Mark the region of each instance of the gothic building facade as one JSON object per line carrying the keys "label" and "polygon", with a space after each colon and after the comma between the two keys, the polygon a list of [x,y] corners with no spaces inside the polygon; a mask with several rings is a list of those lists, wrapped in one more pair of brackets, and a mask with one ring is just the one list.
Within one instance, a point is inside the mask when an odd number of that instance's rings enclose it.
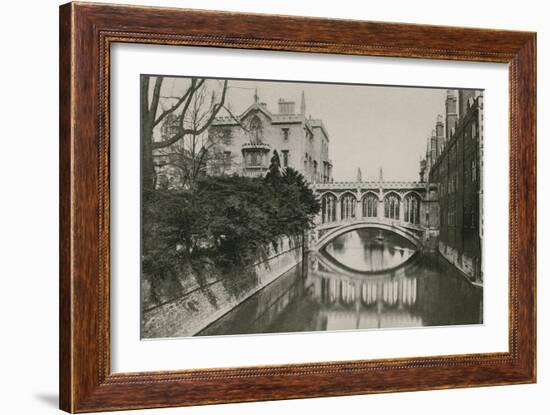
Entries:
{"label": "gothic building facade", "polygon": [[236,174],[250,176],[263,176],[267,172],[272,155],[277,151],[282,168],[290,167],[300,172],[310,183],[324,183],[332,180],[332,165],[329,155],[329,134],[322,121],[306,115],[306,106],[305,95],[302,91],[300,110],[296,111],[295,102],[282,99],[278,99],[278,108],[276,112],[270,110],[265,103],[261,102],[257,91],[250,106],[240,114],[217,117],[212,124],[209,131],[210,134],[222,134],[226,139],[220,141],[212,152],[223,155],[222,171],[219,170],[220,163],[211,163],[208,169],[210,174]]}
{"label": "gothic building facade", "polygon": [[439,252],[449,261],[475,281],[481,282],[483,278],[482,271],[482,251],[483,217],[482,213],[483,199],[482,167],[483,139],[483,96],[480,90],[451,90],[447,91],[446,106],[445,129],[442,117],[438,118],[434,132],[428,141],[426,157],[421,163],[420,180],[427,180],[431,183],[438,183],[439,217]]}

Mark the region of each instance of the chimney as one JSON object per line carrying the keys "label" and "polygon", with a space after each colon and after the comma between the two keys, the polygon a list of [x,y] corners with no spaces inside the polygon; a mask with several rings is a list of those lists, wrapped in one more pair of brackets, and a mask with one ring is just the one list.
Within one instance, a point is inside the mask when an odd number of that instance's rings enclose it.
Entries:
{"label": "chimney", "polygon": [[295,102],[293,101],[286,101],[281,98],[278,102],[279,112],[279,114],[284,115],[294,115],[295,113]]}

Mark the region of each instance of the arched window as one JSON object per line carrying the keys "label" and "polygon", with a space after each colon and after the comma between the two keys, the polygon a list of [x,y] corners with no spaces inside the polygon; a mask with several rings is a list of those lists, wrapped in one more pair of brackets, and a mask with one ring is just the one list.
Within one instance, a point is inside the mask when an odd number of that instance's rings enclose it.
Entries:
{"label": "arched window", "polygon": [[341,199],[341,219],[345,220],[346,219],[355,218],[355,214],[356,206],[357,202],[355,196],[349,194],[345,194]]}
{"label": "arched window", "polygon": [[405,197],[404,202],[404,218],[406,222],[409,222],[414,224],[418,224],[420,220],[420,199],[418,195],[412,193]]}
{"label": "arched window", "polygon": [[336,202],[337,204],[336,197],[332,194],[328,193],[323,195],[321,203],[322,211],[322,223],[328,223],[336,221]]}
{"label": "arched window", "polygon": [[399,219],[399,206],[400,200],[396,193],[390,193],[384,197],[384,217],[392,219]]}
{"label": "arched window", "polygon": [[262,129],[263,131],[262,123],[259,117],[257,115],[252,118],[252,119],[250,123],[250,131],[254,142],[259,143],[262,141]]}
{"label": "arched window", "polygon": [[363,197],[362,204],[362,216],[365,217],[377,217],[378,197],[371,193]]}

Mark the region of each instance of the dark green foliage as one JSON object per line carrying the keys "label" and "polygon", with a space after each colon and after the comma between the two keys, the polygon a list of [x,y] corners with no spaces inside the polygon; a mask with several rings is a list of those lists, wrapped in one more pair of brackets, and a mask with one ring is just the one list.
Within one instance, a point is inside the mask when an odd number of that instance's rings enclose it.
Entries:
{"label": "dark green foliage", "polygon": [[[264,257],[267,246],[283,235],[291,236],[302,235],[311,225],[313,218],[319,211],[320,205],[302,175],[293,169],[287,168],[276,177],[275,167],[266,178],[250,178],[238,176],[201,177],[192,190],[157,190],[143,195],[142,234],[142,270],[145,277],[150,282],[152,295],[160,288],[181,277],[182,272],[191,273],[196,279],[205,269],[212,271],[212,267],[227,271],[237,267],[248,265]],[[276,166],[277,159],[274,155],[273,165]]]}

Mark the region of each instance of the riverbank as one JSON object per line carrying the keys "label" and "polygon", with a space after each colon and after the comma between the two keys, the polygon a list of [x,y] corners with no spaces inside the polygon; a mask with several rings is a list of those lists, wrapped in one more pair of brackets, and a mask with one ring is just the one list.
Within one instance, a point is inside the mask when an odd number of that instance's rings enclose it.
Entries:
{"label": "riverbank", "polygon": [[141,338],[185,337],[195,335],[248,298],[269,284],[302,261],[303,255],[302,243],[292,239],[284,237],[278,241],[277,248],[270,246],[266,257],[236,274],[232,273],[219,279],[198,287],[158,306],[142,311]]}
{"label": "riverbank", "polygon": [[457,269],[471,285],[481,288],[483,288],[483,280],[475,277],[476,269],[474,265],[474,260],[465,255],[460,255],[457,250],[447,245],[441,241],[438,242],[438,252],[444,260],[445,260]]}

